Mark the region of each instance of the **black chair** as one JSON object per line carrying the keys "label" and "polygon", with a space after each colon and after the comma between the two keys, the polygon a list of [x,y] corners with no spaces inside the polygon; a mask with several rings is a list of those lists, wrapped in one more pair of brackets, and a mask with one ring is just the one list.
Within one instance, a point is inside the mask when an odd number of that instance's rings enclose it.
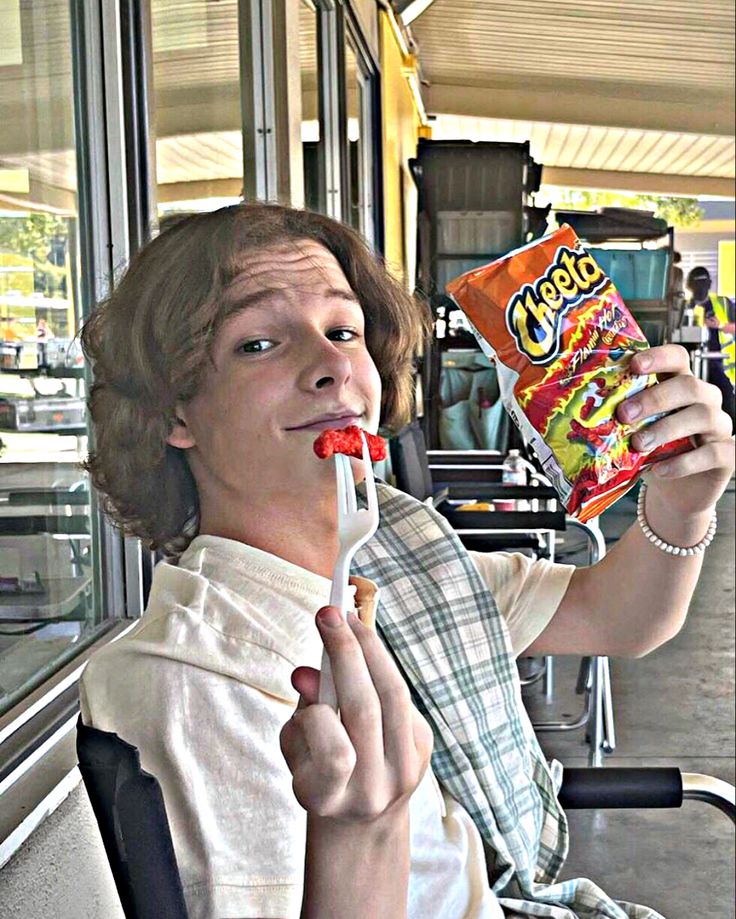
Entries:
{"label": "black chair", "polygon": [[[566,529],[566,516],[554,489],[544,484],[525,486],[506,486],[501,483],[502,454],[491,451],[448,451],[444,462],[432,467],[427,452],[424,434],[418,420],[414,420],[389,440],[391,467],[397,488],[424,502],[430,501],[435,510],[445,517],[468,549],[487,551],[506,549],[530,549],[537,554],[548,552],[543,539],[554,531]],[[501,511],[461,510],[464,503],[472,501],[491,501],[495,499],[523,500],[541,505],[535,511]]]}
{"label": "black chair", "polygon": [[[126,919],[187,919],[187,912],[161,789],[155,777],[141,770],[138,750],[114,734],[85,726],[80,719],[77,728],[77,749],[80,769],[98,824]],[[681,773],[677,768],[584,768],[565,768],[559,799],[565,809],[616,808],[658,808],[681,807],[683,800],[696,799],[715,805],[736,822],[733,786],[711,777]]]}
{"label": "black chair", "polygon": [[101,834],[123,910],[127,919],[187,919],[187,910],[161,789],[157,779],[141,769],[138,749],[113,734],[86,726],[79,718],[77,726],[77,752],[79,767]]}

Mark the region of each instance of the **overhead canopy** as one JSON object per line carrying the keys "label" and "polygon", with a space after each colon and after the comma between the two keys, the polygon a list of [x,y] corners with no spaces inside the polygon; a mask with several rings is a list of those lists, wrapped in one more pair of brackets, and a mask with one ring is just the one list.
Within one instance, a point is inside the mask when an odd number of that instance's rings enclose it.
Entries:
{"label": "overhead canopy", "polygon": [[577,186],[639,190],[664,193],[733,196],[735,104],[734,83],[734,6],[730,0],[714,0],[698,5],[680,0],[529,0],[434,0],[412,21],[411,28],[418,45],[428,113],[467,117],[472,121],[435,122],[435,137],[461,136],[489,140],[533,140],[533,156],[547,167],[544,181]]}

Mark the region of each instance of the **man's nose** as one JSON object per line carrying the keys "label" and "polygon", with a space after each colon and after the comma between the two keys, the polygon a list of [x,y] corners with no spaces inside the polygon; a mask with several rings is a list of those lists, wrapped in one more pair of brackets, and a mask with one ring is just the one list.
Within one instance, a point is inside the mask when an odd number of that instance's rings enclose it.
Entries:
{"label": "man's nose", "polygon": [[310,391],[320,390],[332,386],[341,386],[349,380],[352,370],[350,359],[336,344],[328,339],[323,338],[319,341],[310,343],[305,349],[306,353],[304,363],[300,373],[299,381],[300,387]]}

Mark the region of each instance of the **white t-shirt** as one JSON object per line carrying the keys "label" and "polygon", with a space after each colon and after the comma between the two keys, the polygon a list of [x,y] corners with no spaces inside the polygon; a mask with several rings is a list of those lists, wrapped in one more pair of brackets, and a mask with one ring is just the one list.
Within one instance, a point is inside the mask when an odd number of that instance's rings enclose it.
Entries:
{"label": "white t-shirt", "polygon": [[[293,796],[290,774],[279,748],[279,734],[298,701],[289,679],[296,665],[319,667],[323,647],[313,617],[328,600],[331,581],[260,550],[220,537],[198,536],[175,565],[160,563],[156,568],[147,611],[131,631],[93,656],[83,675],[80,692],[83,722],[116,734],[139,748],[142,767],[161,782],[190,919],[295,919],[300,915],[307,816]],[[408,912],[410,919],[501,919],[503,912],[489,885],[481,836],[465,810],[440,787],[430,769],[410,801],[411,857]],[[574,569],[516,555],[470,553],[509,626],[517,654],[539,635],[556,611]]]}

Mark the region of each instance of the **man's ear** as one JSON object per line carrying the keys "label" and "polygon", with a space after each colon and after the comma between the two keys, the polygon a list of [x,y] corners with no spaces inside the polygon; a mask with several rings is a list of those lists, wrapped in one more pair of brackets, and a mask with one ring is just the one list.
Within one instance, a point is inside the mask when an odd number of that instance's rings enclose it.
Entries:
{"label": "man's ear", "polygon": [[174,424],[167,438],[167,443],[172,446],[184,449],[191,448],[197,444],[187,424],[186,415],[184,408],[181,404],[177,404]]}

